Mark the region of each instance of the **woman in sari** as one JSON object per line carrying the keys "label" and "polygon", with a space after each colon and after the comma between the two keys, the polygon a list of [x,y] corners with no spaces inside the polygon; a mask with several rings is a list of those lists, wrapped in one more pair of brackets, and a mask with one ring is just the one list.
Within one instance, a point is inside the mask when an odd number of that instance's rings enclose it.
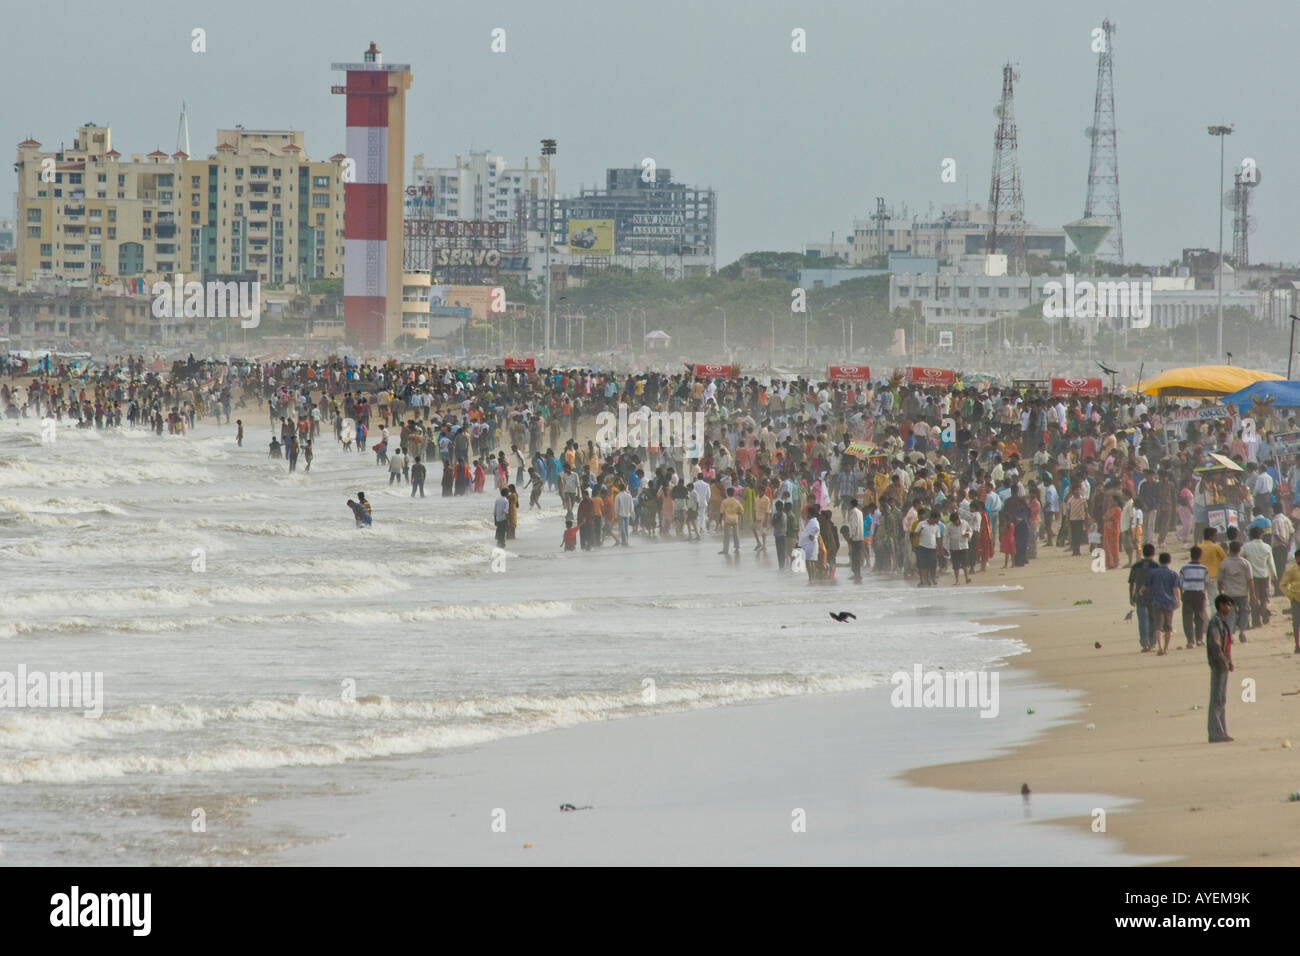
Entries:
{"label": "woman in sari", "polygon": [[473,471],[473,489],[475,493],[480,493],[483,491],[486,479],[486,473],[480,461],[475,460]]}
{"label": "woman in sari", "polygon": [[1119,568],[1120,531],[1121,515],[1123,510],[1117,497],[1112,494],[1108,499],[1108,506],[1105,512],[1102,525],[1102,543],[1105,559],[1105,566],[1107,570]]}
{"label": "woman in sari", "polygon": [[1016,554],[1015,530],[1011,508],[1011,500],[1010,497],[1000,513],[1001,521],[1001,527],[999,539],[999,552],[1004,555],[1004,569],[1009,567],[1011,560]]}
{"label": "woman in sari", "polygon": [[462,462],[455,465],[455,495],[459,496],[467,493],[472,485],[472,478],[469,467],[466,463]]}
{"label": "woman in sari", "polygon": [[988,562],[994,557],[994,550],[989,519],[984,505],[982,501],[977,500],[972,504],[971,511],[977,525],[974,537],[976,556],[980,563],[980,572],[986,571]]}
{"label": "woman in sari", "polygon": [[671,494],[672,484],[676,476],[674,475],[662,481],[658,493],[660,512],[660,521],[665,537],[669,536],[672,530],[674,514],[674,506]]}
{"label": "woman in sari", "polygon": [[509,504],[508,511],[507,538],[511,540],[515,539],[518,520],[518,505],[519,497],[515,485],[511,484],[507,486],[507,497]]}
{"label": "woman in sari", "polygon": [[1177,532],[1177,536],[1180,543],[1185,544],[1191,539],[1194,532],[1194,518],[1193,495],[1190,487],[1185,484],[1179,493],[1179,502],[1177,510],[1179,524]]}

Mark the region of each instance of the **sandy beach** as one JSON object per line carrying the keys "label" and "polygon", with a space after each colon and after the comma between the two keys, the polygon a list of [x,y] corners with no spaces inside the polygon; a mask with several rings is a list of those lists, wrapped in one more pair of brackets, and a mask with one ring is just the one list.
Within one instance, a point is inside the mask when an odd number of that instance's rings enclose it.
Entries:
{"label": "sandy beach", "polygon": [[[1107,814],[1107,832],[1132,854],[1178,856],[1182,865],[1293,865],[1300,860],[1300,834],[1293,819],[1300,810],[1287,796],[1300,788],[1300,764],[1295,746],[1300,743],[1300,656],[1294,654],[1285,599],[1272,600],[1272,624],[1247,632],[1248,643],[1233,645],[1234,670],[1229,679],[1227,722],[1235,743],[1207,744],[1206,710],[1209,694],[1209,671],[1203,647],[1184,651],[1179,612],[1168,656],[1140,653],[1135,620],[1125,621],[1127,571],[1088,573],[1090,559],[1070,556],[1069,549],[1039,548],[1039,559],[1002,577],[990,566],[990,578],[1024,583],[1023,601],[1033,609],[1004,621],[1021,625],[1016,634],[1032,651],[1011,660],[1012,670],[1026,669],[1052,685],[1082,691],[1087,713],[1004,755],[990,759],[944,764],[906,773],[905,779],[917,785],[977,791],[1006,791],[1023,779],[1035,793],[1091,791],[1118,794],[1141,801],[1121,814]],[[1083,832],[1091,832],[1092,817],[1082,816],[1065,822]],[[1244,679],[1255,681],[1255,702],[1242,702]],[[1187,560],[1186,550],[1169,543],[1175,569]]]}

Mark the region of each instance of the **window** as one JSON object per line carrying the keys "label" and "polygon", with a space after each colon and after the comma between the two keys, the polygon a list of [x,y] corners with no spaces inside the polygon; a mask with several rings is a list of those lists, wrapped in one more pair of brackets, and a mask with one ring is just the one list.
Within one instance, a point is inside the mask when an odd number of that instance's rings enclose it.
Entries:
{"label": "window", "polygon": [[904,298],[910,298],[910,286],[906,286],[900,285],[898,288],[898,293],[899,297]]}
{"label": "window", "polygon": [[158,195],[160,202],[170,202],[173,197],[172,191],[160,191]]}
{"label": "window", "polygon": [[236,203],[234,207],[234,215],[237,217],[243,217],[243,203]]}
{"label": "window", "polygon": [[998,297],[1004,299],[1009,298],[1010,290],[1009,286],[999,286],[997,292],[998,290]]}
{"label": "window", "polygon": [[236,196],[243,196],[243,186],[237,185],[234,191]]}
{"label": "window", "polygon": [[163,174],[158,177],[158,181],[157,183],[158,187],[172,187],[174,184],[174,178],[173,174]]}
{"label": "window", "polygon": [[102,231],[101,227],[97,226],[91,226],[88,233],[92,236],[97,236],[101,235]]}
{"label": "window", "polygon": [[977,294],[979,298],[990,298],[990,291],[988,287],[980,287]]}
{"label": "window", "polygon": [[957,289],[957,296],[960,298],[970,298],[970,286],[959,286]]}
{"label": "window", "polygon": [[125,186],[126,176],[123,174],[119,174],[117,178],[117,185],[120,187]]}
{"label": "window", "polygon": [[326,215],[323,213],[317,213],[316,216],[316,227],[324,227]]}
{"label": "window", "polygon": [[142,233],[143,233],[142,237],[145,239],[152,239],[152,229],[148,227],[144,227]]}
{"label": "window", "polygon": [[142,214],[143,222],[152,222],[152,210],[148,209],[144,209]]}
{"label": "window", "polygon": [[201,176],[191,176],[191,187],[196,189],[200,187],[201,181]]}
{"label": "window", "polygon": [[39,254],[42,256],[52,256],[52,243],[41,243]]}
{"label": "window", "polygon": [[97,183],[106,183],[106,174],[100,172],[97,176]]}
{"label": "window", "polygon": [[235,170],[235,176],[238,180],[243,178],[244,170],[242,167],[237,167]]}
{"label": "window", "polygon": [[30,225],[28,228],[28,238],[40,238],[41,234],[41,227],[38,225]]}
{"label": "window", "polygon": [[108,211],[108,222],[116,222],[116,210],[111,208]]}
{"label": "window", "polygon": [[111,240],[116,238],[116,231],[115,227],[108,227],[108,234],[107,238]]}
{"label": "window", "polygon": [[329,206],[329,195],[324,193],[312,193],[312,206],[314,207]]}
{"label": "window", "polygon": [[316,176],[312,178],[312,186],[315,188],[327,188],[330,184],[330,177],[326,176]]}
{"label": "window", "polygon": [[38,208],[29,208],[27,218],[29,223],[36,222],[40,222],[41,218],[41,210]]}

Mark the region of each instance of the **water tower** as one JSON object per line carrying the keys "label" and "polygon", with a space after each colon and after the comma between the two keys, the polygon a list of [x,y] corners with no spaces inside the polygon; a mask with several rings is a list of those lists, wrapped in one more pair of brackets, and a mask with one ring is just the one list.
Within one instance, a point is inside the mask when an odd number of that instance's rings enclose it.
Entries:
{"label": "water tower", "polygon": [[1082,258],[1083,271],[1087,272],[1091,271],[1095,255],[1098,249],[1113,229],[1113,225],[1097,217],[1086,217],[1063,226],[1064,231],[1080,254]]}

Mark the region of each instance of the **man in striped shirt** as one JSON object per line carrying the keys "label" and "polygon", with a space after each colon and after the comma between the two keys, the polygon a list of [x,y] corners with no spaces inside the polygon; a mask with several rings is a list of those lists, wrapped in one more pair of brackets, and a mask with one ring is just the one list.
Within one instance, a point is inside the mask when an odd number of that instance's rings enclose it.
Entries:
{"label": "man in striped shirt", "polygon": [[1182,596],[1182,622],[1187,648],[1202,645],[1207,622],[1206,585],[1208,574],[1208,568],[1199,562],[1203,552],[1200,547],[1192,547],[1190,554],[1191,561],[1185,565],[1178,571]]}

